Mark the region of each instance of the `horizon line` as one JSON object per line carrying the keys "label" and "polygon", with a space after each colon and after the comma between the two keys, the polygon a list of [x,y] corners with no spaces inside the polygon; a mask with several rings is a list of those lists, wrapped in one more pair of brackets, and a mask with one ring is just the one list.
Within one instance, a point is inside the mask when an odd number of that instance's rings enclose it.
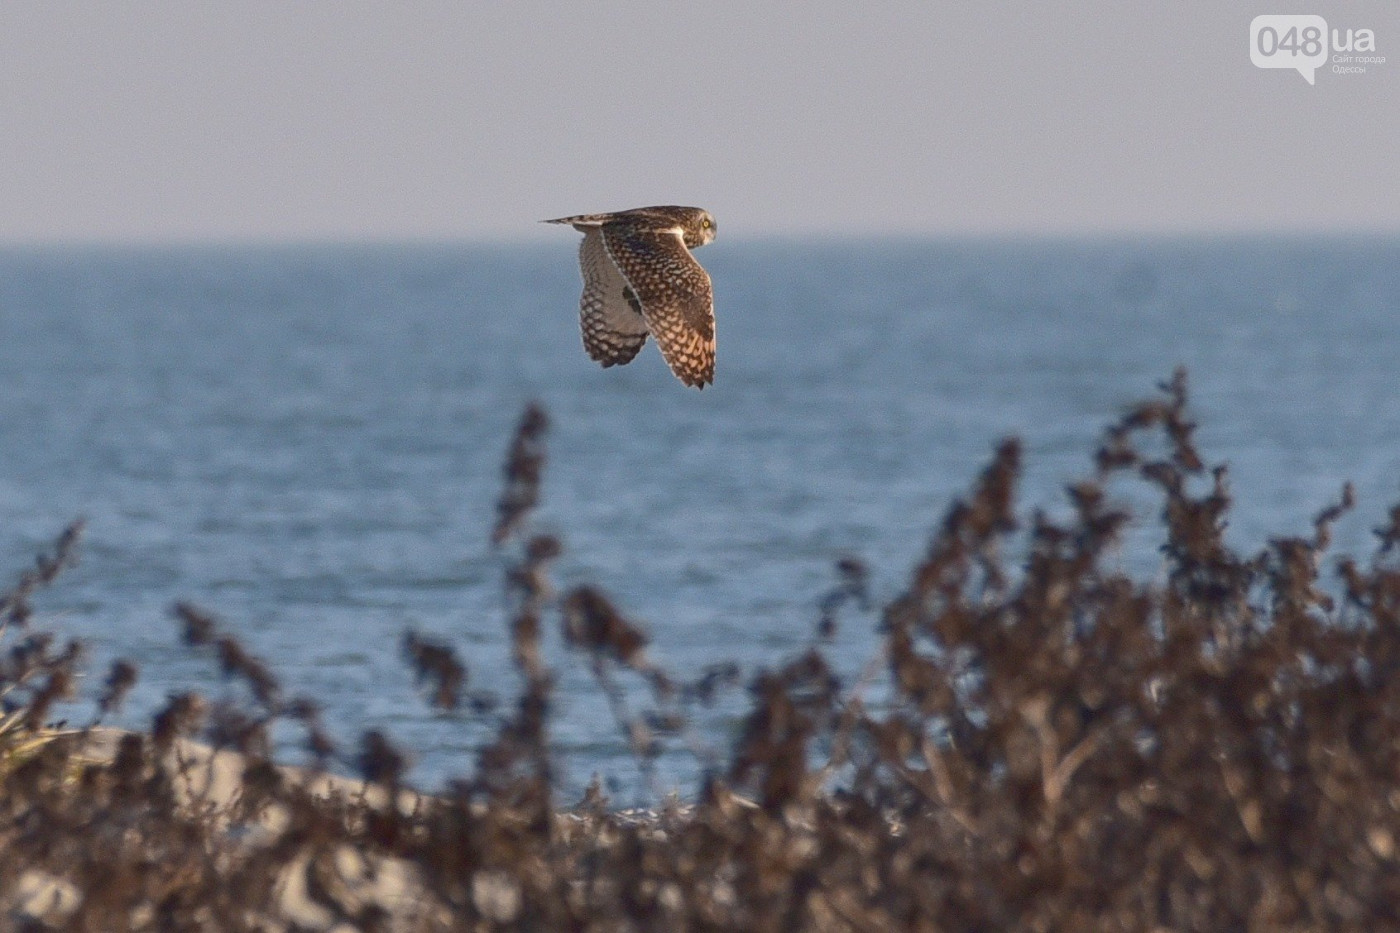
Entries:
{"label": "horizon line", "polygon": [[[857,241],[899,243],[1013,243],[1167,241],[1268,241],[1389,239],[1400,238],[1400,225],[1393,227],[1340,228],[1328,227],[1248,227],[1094,228],[1055,230],[1016,229],[996,230],[959,229],[920,231],[794,233],[777,231],[731,232],[722,237],[723,243],[848,243]],[[559,240],[556,234],[531,231],[518,234],[477,235],[464,233],[438,234],[356,234],[352,233],[147,235],[125,236],[83,235],[63,237],[0,237],[0,252],[58,249],[162,249],[275,248],[513,247],[541,245]]]}

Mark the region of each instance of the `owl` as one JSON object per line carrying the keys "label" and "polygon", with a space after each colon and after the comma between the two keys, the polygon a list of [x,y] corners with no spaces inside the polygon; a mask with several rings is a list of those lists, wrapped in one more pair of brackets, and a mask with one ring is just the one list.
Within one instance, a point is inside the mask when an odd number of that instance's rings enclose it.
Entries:
{"label": "owl", "polygon": [[580,321],[584,347],[589,356],[606,367],[630,363],[651,333],[668,367],[682,383],[702,389],[713,381],[716,339],[711,280],[689,251],[713,241],[717,231],[710,213],[696,207],[654,206],[609,213],[570,216],[542,222],[569,224],[585,235],[580,248],[580,267],[584,285],[580,303]]}

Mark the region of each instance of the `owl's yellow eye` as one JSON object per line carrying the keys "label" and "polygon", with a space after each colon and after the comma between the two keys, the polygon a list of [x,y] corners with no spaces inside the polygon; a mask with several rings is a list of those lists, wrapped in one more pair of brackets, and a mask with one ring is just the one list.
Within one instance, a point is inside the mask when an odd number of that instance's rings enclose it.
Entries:
{"label": "owl's yellow eye", "polygon": [[709,229],[712,225],[711,221],[707,218],[702,220],[702,228]]}

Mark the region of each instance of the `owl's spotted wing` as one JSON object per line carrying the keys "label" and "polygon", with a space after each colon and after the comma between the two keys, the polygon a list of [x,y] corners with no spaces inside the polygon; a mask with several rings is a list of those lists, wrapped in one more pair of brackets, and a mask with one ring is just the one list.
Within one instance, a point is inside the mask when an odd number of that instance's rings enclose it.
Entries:
{"label": "owl's spotted wing", "polygon": [[701,388],[713,380],[716,342],[711,280],[686,248],[679,231],[638,229],[626,224],[604,224],[600,230],[608,254],[640,303],[642,314],[670,369],[684,384]]}
{"label": "owl's spotted wing", "polygon": [[589,356],[606,367],[629,363],[645,344],[648,328],[639,310],[628,299],[630,292],[625,281],[608,255],[598,228],[587,230],[580,247],[580,266],[584,284],[580,305],[580,323],[584,346]]}

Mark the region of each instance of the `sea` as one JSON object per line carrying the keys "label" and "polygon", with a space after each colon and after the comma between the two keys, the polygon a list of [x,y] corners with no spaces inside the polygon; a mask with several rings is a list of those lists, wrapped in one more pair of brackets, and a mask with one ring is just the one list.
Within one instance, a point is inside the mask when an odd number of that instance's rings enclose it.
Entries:
{"label": "sea", "polygon": [[[32,628],[87,645],[88,670],[65,714],[72,725],[89,721],[109,663],[123,657],[140,668],[138,684],[112,724],[141,728],[174,692],[240,700],[209,651],[184,646],[171,607],[182,600],[210,612],[278,677],[288,695],[315,698],[351,772],[360,734],[377,728],[410,757],[410,780],[428,790],[469,773],[521,690],[507,631],[515,604],[503,581],[518,552],[490,541],[510,437],[526,404],[537,400],[550,416],[540,501],[527,530],[558,536],[564,550],[548,573],[555,592],[595,585],[648,635],[647,658],[679,682],[737,664],[713,705],[695,704],[652,764],[640,765],[619,722],[655,706],[645,679],[612,670],[613,704],[587,659],[565,645],[556,613],[544,613],[543,644],[553,678],[550,735],[561,792],[573,794],[595,777],[622,800],[693,788],[699,774],[720,765],[741,724],[751,677],[820,643],[849,685],[879,666],[879,605],[899,592],[937,524],[1008,435],[1024,442],[1020,514],[1067,515],[1066,485],[1090,475],[1101,432],[1184,365],[1201,455],[1227,467],[1234,502],[1226,538],[1248,554],[1280,536],[1310,534],[1313,516],[1354,483],[1356,507],[1337,524],[1335,550],[1369,560],[1388,510],[1400,499],[1400,238],[1212,238],[964,240],[720,240],[697,253],[713,277],[719,342],[715,384],[701,392],[680,385],[650,343],[632,365],[603,370],[583,355],[577,326],[578,274],[573,237],[553,241],[512,244],[53,246],[0,249],[0,590],[9,586],[74,518],[86,521],[79,562],[36,598]],[[429,704],[399,649],[408,630],[450,645],[467,668],[472,703],[445,713]],[[1137,519],[1115,562],[1146,581],[1162,576],[1157,501],[1148,490],[1124,490]],[[868,567],[871,606],[845,605],[830,639],[817,638],[821,599],[838,583],[835,562],[852,556]],[[278,728],[280,755],[300,762],[298,730]],[[25,635],[7,630],[0,652]]]}

